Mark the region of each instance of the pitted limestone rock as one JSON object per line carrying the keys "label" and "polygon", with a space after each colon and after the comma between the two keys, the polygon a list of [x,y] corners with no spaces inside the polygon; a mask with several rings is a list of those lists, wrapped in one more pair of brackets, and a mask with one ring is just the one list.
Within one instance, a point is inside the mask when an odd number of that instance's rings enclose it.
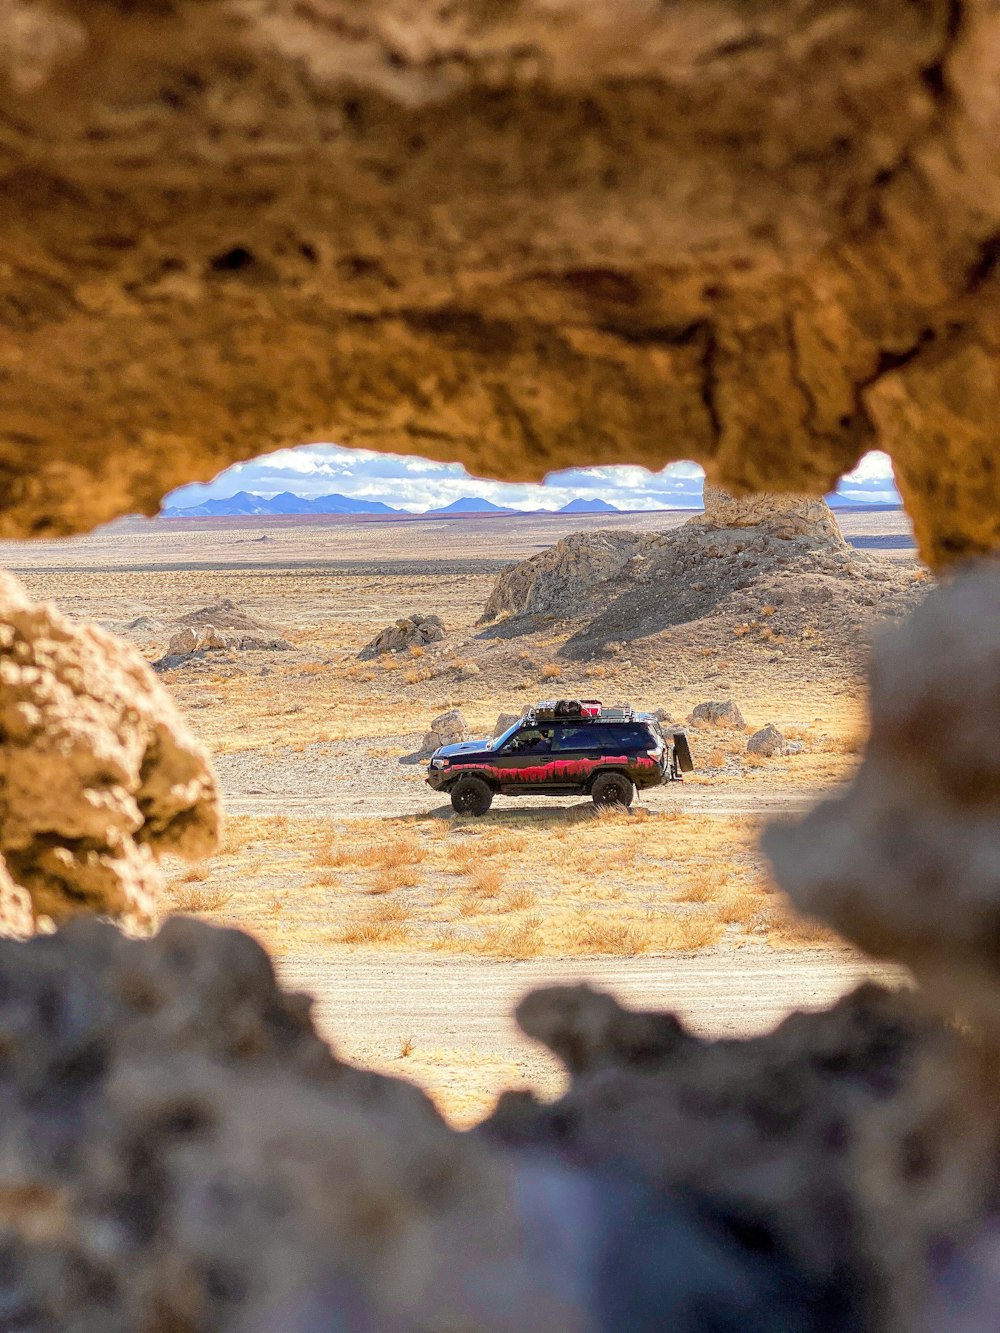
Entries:
{"label": "pitted limestone rock", "polygon": [[491,1138],[533,1153],[557,1152],[562,1160],[587,1168],[625,1167],[664,1190],[688,1191],[728,1217],[736,1235],[746,1227],[774,1253],[788,1253],[824,1294],[826,1315],[810,1327],[837,1327],[846,1301],[851,1312],[846,1326],[873,1331],[906,1329],[928,1294],[934,1248],[968,1239],[985,1217],[997,1181],[995,1080],[983,1076],[978,1054],[945,1020],[933,1017],[918,996],[868,984],[824,1012],[793,1014],[768,1034],[752,1040],[699,1040],[669,1014],[632,1013],[590,987],[554,987],[528,995],[516,1012],[523,1031],[551,1048],[572,1075],[568,1092],[553,1104],[541,1104],[525,1093],[505,1094],[484,1130]]}
{"label": "pitted limestone rock", "polygon": [[824,492],[872,446],[890,451],[925,554],[936,563],[998,544],[1000,525],[995,468],[1000,201],[994,160],[1000,117],[993,81],[1000,22],[990,0],[916,6],[908,1],[671,5],[606,0],[417,6],[410,1],[172,0],[170,4],[84,4],[77,0],[8,0],[0,6],[0,115],[15,128],[2,143],[0,228],[0,427],[5,473],[0,535],[81,530],[121,513],[154,512],[166,492],[267,448],[323,439],[463,461],[472,472],[522,480],[581,465],[697,459],[730,488]]}
{"label": "pitted limestone rock", "polygon": [[845,551],[849,549],[834,515],[825,500],[806,495],[763,493],[738,496],[706,480],[703,499],[704,513],[689,520],[689,524],[726,528],[762,528],[777,537],[789,540],[800,536]]}
{"label": "pitted limestone rock", "polygon": [[14,578],[0,574],[0,794],[5,815],[0,825],[0,852],[13,881],[28,893],[34,915],[58,920],[89,910],[137,926],[148,925],[153,917],[157,857],[164,852],[199,858],[214,850],[218,820],[216,788],[205,750],[189,733],[173,703],[135,650],[97,628],[74,626],[49,605],[32,603]]}
{"label": "pitted limestone rock", "polygon": [[[395,1330],[473,1328],[488,1333],[575,1331],[583,1326],[549,1282],[535,1279],[508,1172],[499,1155],[448,1129],[425,1096],[409,1083],[365,1073],[337,1060],[315,1033],[306,997],[281,991],[264,950],[247,935],[175,917],[152,940],[128,940],[108,925],[77,920],[53,936],[0,944],[0,1208],[7,1265],[2,1284],[5,1305],[26,1326],[77,1333],[179,1328],[244,1333],[271,1306],[295,1312],[313,1282],[327,1281],[324,1326]],[[273,1333],[289,1333],[297,1324],[290,1318],[269,1326]]]}
{"label": "pitted limestone rock", "polygon": [[823,919],[870,953],[906,962],[923,983],[939,988],[948,999],[1000,1028],[1000,687],[1000,566],[991,562],[969,571],[935,592],[902,625],[884,636],[876,653],[872,673],[870,742],[861,768],[845,795],[822,803],[796,826],[774,826],[763,842],[782,887],[801,911]]}

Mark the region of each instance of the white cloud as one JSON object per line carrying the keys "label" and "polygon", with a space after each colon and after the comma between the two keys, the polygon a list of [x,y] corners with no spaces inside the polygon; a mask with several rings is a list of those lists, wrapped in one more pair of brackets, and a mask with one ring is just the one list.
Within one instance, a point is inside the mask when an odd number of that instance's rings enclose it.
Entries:
{"label": "white cloud", "polygon": [[[466,496],[482,497],[498,504],[525,510],[556,509],[576,497],[600,497],[622,509],[697,508],[701,502],[703,470],[693,462],[674,463],[657,472],[630,465],[568,469],[550,474],[542,484],[494,482],[470,476],[463,465],[325,444],[315,444],[275,452],[225,470],[210,483],[184,486],[165,499],[172,506],[190,506],[245,490],[268,497],[286,491],[313,498],[334,492],[420,512]],[[886,454],[869,454],[841,485],[841,494],[864,500],[896,499],[891,468]]]}

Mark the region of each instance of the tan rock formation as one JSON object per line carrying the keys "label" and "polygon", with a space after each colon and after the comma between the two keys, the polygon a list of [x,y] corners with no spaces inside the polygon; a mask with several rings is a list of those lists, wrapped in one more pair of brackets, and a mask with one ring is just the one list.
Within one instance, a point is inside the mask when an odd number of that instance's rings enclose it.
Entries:
{"label": "tan rock formation", "polygon": [[507,567],[498,576],[481,618],[481,623],[487,623],[507,615],[550,615],[566,617],[581,613],[588,605],[593,605],[597,588],[621,574],[632,558],[651,550],[663,540],[659,534],[642,534],[614,529],[575,532],[535,555]]}
{"label": "tan rock formation", "polygon": [[926,556],[936,564],[997,545],[1000,310],[997,62],[1000,17],[989,0],[780,3],[514,2],[416,6],[409,1],[178,0],[158,5],[6,0],[0,10],[0,432],[4,476],[0,534],[75,531],[132,509],[152,512],[166,490],[269,447],[323,438],[460,460],[479,474],[525,479],[565,465],[698,458],[727,487],[822,493],[872,445],[890,450]]}
{"label": "tan rock formation", "polygon": [[870,953],[906,962],[924,983],[1000,1031],[1000,986],[997,949],[1000,927],[1000,566],[990,563],[932,593],[905,623],[881,641],[872,672],[872,734],[864,763],[845,796],[822,803],[798,825],[770,828],[764,842],[780,884],[801,911],[826,921]]}
{"label": "tan rock formation", "polygon": [[197,858],[213,850],[217,831],[216,791],[206,753],[188,732],[172,702],[137,652],[97,628],[74,626],[50,606],[33,604],[13,577],[0,574],[0,857],[10,875],[0,875],[0,923],[12,916],[12,933],[22,933],[25,892],[33,914],[59,921],[79,912],[93,911],[133,926],[150,925],[154,914],[155,858],[164,851]]}
{"label": "tan rock formation", "polygon": [[804,495],[765,493],[738,496],[707,481],[704,488],[704,512],[688,521],[692,524],[722,528],[740,528],[763,527],[778,537],[789,540],[798,537],[810,538],[817,542],[846,550],[847,546],[833,512],[825,500]]}

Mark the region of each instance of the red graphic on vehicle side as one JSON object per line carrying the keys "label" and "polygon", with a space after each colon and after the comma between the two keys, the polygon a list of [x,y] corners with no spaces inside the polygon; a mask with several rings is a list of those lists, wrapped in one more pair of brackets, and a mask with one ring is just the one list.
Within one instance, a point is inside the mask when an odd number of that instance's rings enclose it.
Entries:
{"label": "red graphic on vehicle side", "polygon": [[460,768],[472,769],[489,777],[500,783],[510,785],[533,782],[555,782],[568,783],[585,781],[598,768],[612,766],[636,769],[656,769],[658,765],[654,759],[646,755],[630,757],[624,755],[603,757],[599,759],[556,759],[545,763],[523,767],[492,765],[474,762],[451,764],[450,771]]}

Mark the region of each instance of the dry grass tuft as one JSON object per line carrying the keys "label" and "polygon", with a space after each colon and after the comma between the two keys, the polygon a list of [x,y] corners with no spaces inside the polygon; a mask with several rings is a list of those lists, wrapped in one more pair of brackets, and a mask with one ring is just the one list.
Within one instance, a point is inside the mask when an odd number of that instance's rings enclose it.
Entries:
{"label": "dry grass tuft", "polygon": [[595,917],[581,920],[574,935],[573,943],[576,948],[587,953],[631,957],[648,950],[651,944],[651,932],[649,924],[609,920]]}
{"label": "dry grass tuft", "polygon": [[713,901],[724,888],[728,881],[728,872],[714,867],[694,868],[683,880],[677,901],[682,902],[703,903]]}
{"label": "dry grass tuft", "polygon": [[398,941],[404,938],[406,933],[404,924],[407,918],[406,908],[397,901],[380,903],[361,915],[336,938],[336,942],[351,944],[368,944]]}
{"label": "dry grass tuft", "polygon": [[657,945],[665,950],[681,952],[697,951],[715,943],[721,931],[721,927],[718,921],[704,915],[688,915],[665,919],[662,923],[662,929],[657,938]]}
{"label": "dry grass tuft", "polygon": [[513,959],[522,959],[536,956],[542,952],[543,944],[539,933],[543,922],[539,916],[533,915],[515,923],[505,923],[492,928],[484,933],[474,945],[474,951],[490,954],[500,958]]}
{"label": "dry grass tuft", "polygon": [[414,1042],[412,1037],[401,1038],[398,1058],[403,1059],[407,1058],[413,1053],[414,1047]]}
{"label": "dry grass tuft", "polygon": [[402,888],[413,888],[419,883],[419,874],[412,866],[402,865],[387,865],[378,870],[369,883],[366,890],[369,894],[378,895],[390,893]]}
{"label": "dry grass tuft", "polygon": [[469,891],[480,897],[488,898],[495,897],[501,892],[503,877],[499,867],[487,864],[477,866],[471,873],[469,877]]}
{"label": "dry grass tuft", "polygon": [[216,887],[195,888],[176,884],[170,887],[167,896],[169,909],[172,913],[195,914],[202,914],[220,911],[229,901],[232,895]]}

